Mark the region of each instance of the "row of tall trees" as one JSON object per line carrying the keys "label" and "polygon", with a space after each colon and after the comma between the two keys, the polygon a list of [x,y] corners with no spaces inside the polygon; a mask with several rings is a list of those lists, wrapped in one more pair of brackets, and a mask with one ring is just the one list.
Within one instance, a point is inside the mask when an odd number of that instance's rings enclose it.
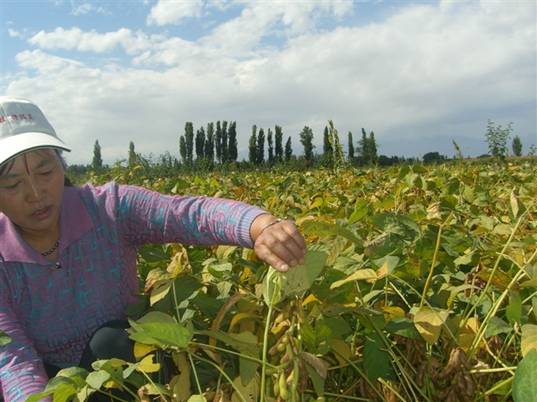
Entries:
{"label": "row of tall trees", "polygon": [[237,161],[238,154],[237,143],[236,122],[216,121],[216,128],[214,122],[207,123],[206,131],[203,126],[196,130],[195,136],[192,122],[185,123],[185,133],[179,137],[179,149],[183,165],[192,166],[194,162],[211,165],[215,163],[224,164]]}
{"label": "row of tall trees", "polygon": [[[353,164],[366,165],[373,164],[378,162],[377,147],[374,132],[371,131],[368,137],[364,128],[362,128],[362,138],[355,149],[353,134],[349,130],[347,144],[348,148],[347,155],[347,161]],[[334,168],[342,165],[345,161],[342,144],[341,144],[338,132],[331,120],[325,128],[323,134],[323,152],[321,156],[321,163],[327,167]],[[317,158],[314,152],[314,135],[311,127],[305,126],[300,134],[300,141],[303,147],[304,158],[308,166],[313,166]]]}
{"label": "row of tall trees", "polygon": [[[330,168],[335,168],[345,163],[356,165],[390,165],[412,160],[416,158],[389,157],[379,154],[374,132],[370,130],[369,134],[362,127],[360,140],[355,144],[352,132],[348,131],[347,144],[347,157],[345,158],[338,132],[331,120],[323,131],[323,151],[319,154],[314,153],[314,132],[306,125],[299,134],[300,142],[303,148],[303,165],[309,167],[320,165]],[[206,127],[200,127],[195,134],[192,122],[186,122],[183,136],[179,137],[179,148],[182,164],[188,167],[194,166],[212,168],[217,164],[237,163],[238,154],[236,121],[209,122]],[[294,158],[291,137],[287,137],[284,145],[283,132],[281,126],[276,125],[273,132],[271,128],[265,130],[253,124],[248,146],[248,162],[250,166],[272,166],[289,162]],[[508,153],[507,144],[513,133],[512,123],[504,127],[489,120],[485,136],[489,149],[489,156],[505,159]],[[134,142],[130,141],[127,163],[129,167],[146,162],[135,150]],[[167,152],[159,157],[158,165],[168,168],[179,168],[180,162]],[[91,167],[96,170],[103,167],[100,143],[96,141],[94,147],[94,153]],[[437,152],[428,152],[423,157],[424,163],[439,163],[449,159]],[[512,141],[512,155],[522,156],[522,143],[519,136],[513,136]],[[463,158],[459,146],[453,142],[459,159]],[[528,155],[535,155],[537,150],[532,146]]]}
{"label": "row of tall trees", "polygon": [[[254,165],[261,165],[266,163],[270,166],[290,160],[293,154],[291,137],[288,137],[284,149],[283,144],[283,135],[282,128],[276,124],[274,132],[269,128],[265,137],[265,132],[263,128],[257,130],[257,126],[253,124],[251,134],[249,139],[248,152],[248,161]],[[267,158],[265,161],[265,138],[267,144]]]}
{"label": "row of tall trees", "polygon": [[[225,164],[237,161],[238,153],[236,122],[218,121],[208,123],[206,129],[201,127],[194,132],[194,127],[191,121],[185,124],[184,134],[179,137],[179,151],[183,165],[190,167],[194,165],[212,167],[216,164]],[[284,146],[283,141],[283,132],[281,126],[276,125],[273,132],[271,128],[266,131],[253,125],[248,147],[248,162],[254,166],[266,165],[270,166],[288,162],[293,158],[292,138],[288,136]],[[317,163],[327,167],[334,168],[343,164],[345,159],[338,132],[331,120],[324,130],[323,143],[323,153],[315,156],[314,149],[314,137],[313,130],[306,125],[300,133],[300,141],[303,147],[304,158],[307,166],[312,166]],[[366,131],[362,129],[363,136],[357,147],[357,157],[355,153],[355,148],[353,143],[352,132],[348,132],[348,161],[357,164],[369,164],[377,162],[377,147],[373,131],[367,136]],[[140,155],[136,153],[134,143],[130,141],[127,163],[130,168],[142,162]],[[102,165],[101,147],[97,140],[94,146],[94,154],[92,165],[93,169],[100,169]],[[177,167],[178,161],[168,153],[160,157],[160,164],[170,167]]]}

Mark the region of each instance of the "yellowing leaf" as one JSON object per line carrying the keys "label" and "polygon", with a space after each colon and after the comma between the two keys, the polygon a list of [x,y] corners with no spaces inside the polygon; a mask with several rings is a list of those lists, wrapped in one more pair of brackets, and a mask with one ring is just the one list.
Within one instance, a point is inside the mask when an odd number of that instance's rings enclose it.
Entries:
{"label": "yellowing leaf", "polygon": [[479,323],[476,317],[470,317],[466,322],[465,326],[459,329],[457,340],[458,345],[466,352],[472,344],[477,333],[479,328]]}
{"label": "yellowing leaf", "polygon": [[537,349],[537,325],[531,324],[526,324],[522,326],[522,331],[521,348],[522,356],[526,356],[532,349]]}
{"label": "yellowing leaf", "polygon": [[510,195],[510,201],[511,211],[514,217],[517,218],[519,212],[519,208],[517,199],[513,188],[513,190]]}
{"label": "yellowing leaf", "polygon": [[[496,287],[501,290],[502,290],[508,287],[510,283],[512,278],[507,274],[497,269],[491,279],[491,283]],[[477,277],[485,282],[489,280],[491,272],[491,269],[484,269],[477,272]]]}
{"label": "yellowing leaf", "polygon": [[199,395],[194,395],[189,398],[187,402],[207,402],[207,400],[203,395],[197,394]]}
{"label": "yellowing leaf", "polygon": [[537,278],[534,278],[530,279],[521,283],[520,286],[522,288],[533,287],[537,288]]}
{"label": "yellowing leaf", "polygon": [[137,360],[139,360],[143,357],[147,355],[149,353],[157,349],[155,347],[137,342],[135,342],[134,345],[134,355]]}
{"label": "yellowing leaf", "polygon": [[220,245],[222,246],[218,246],[215,253],[219,261],[227,261],[229,258],[238,247],[236,246],[232,246]]}
{"label": "yellowing leaf", "polygon": [[442,327],[449,315],[449,312],[445,310],[436,310],[426,306],[423,306],[414,314],[414,323],[421,336],[430,344],[435,344],[437,341],[440,335]]}
{"label": "yellowing leaf", "polygon": [[378,269],[377,268],[376,275],[377,279],[381,279],[385,277],[388,273],[388,263],[389,262],[385,261],[382,266]]}
{"label": "yellowing leaf", "polygon": [[230,323],[229,330],[229,332],[233,332],[232,331],[237,324],[241,321],[247,319],[256,319],[257,315],[256,314],[248,313],[238,313],[233,316],[233,317]]}
{"label": "yellowing leaf", "polygon": [[361,269],[348,276],[347,278],[337,281],[333,282],[329,289],[334,289],[340,287],[346,283],[351,282],[357,280],[377,280],[377,274],[374,270],[370,269]]}
{"label": "yellowing leaf", "polygon": [[151,293],[150,298],[150,305],[152,306],[156,303],[164,298],[169,292],[172,286],[172,284],[171,280],[164,280],[156,282]]}
{"label": "yellowing leaf", "polygon": [[139,363],[138,368],[141,371],[147,373],[151,373],[156,372],[160,370],[160,364],[158,363],[154,363],[153,360],[154,355],[148,355]]}
{"label": "yellowing leaf", "polygon": [[316,197],[314,201],[313,201],[309,207],[309,209],[312,209],[320,207],[323,205],[323,199],[320,197]]}
{"label": "yellowing leaf", "polygon": [[116,381],[112,380],[108,380],[103,384],[103,388],[110,389],[121,389],[121,387]]}
{"label": "yellowing leaf", "polygon": [[509,225],[500,223],[494,227],[493,232],[501,235],[508,236],[510,235],[512,231],[512,227]]}
{"label": "yellowing leaf", "polygon": [[180,274],[185,271],[189,271],[191,269],[188,257],[187,250],[181,245],[179,250],[172,258],[167,268],[167,272],[171,274],[173,278],[176,277]]}
{"label": "yellowing leaf", "polygon": [[271,328],[271,332],[276,335],[278,334],[284,329],[291,326],[289,320],[284,320],[275,325]]}
{"label": "yellowing leaf", "polygon": [[382,308],[384,313],[387,320],[391,320],[395,318],[401,318],[406,316],[405,312],[402,308],[395,306],[385,306]]}
{"label": "yellowing leaf", "polygon": [[320,303],[320,301],[319,299],[314,296],[316,295],[311,294],[306,297],[307,298],[303,301],[302,306],[304,307],[311,303]]}

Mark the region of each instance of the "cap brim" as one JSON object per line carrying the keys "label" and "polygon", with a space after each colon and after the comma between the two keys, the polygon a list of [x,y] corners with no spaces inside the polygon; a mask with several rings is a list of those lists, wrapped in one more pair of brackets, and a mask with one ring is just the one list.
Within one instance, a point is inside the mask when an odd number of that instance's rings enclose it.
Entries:
{"label": "cap brim", "polygon": [[25,133],[19,134],[0,140],[0,165],[13,158],[23,153],[33,150],[43,148],[52,148],[61,149],[69,152],[72,150],[57,138],[45,133],[35,132]]}

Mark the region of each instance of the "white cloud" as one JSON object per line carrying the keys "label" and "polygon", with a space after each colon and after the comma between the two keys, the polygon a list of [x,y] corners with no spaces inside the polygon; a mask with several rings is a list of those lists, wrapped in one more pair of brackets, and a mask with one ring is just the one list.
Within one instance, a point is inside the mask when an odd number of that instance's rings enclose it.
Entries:
{"label": "white cloud", "polygon": [[153,6],[147,19],[147,24],[161,26],[169,24],[179,24],[183,19],[191,17],[200,17],[203,9],[203,0],[159,0],[157,4]]}
{"label": "white cloud", "polygon": [[272,35],[292,37],[306,32],[314,28],[320,17],[332,15],[339,18],[353,12],[353,2],[344,0],[324,0],[320,1],[296,2],[292,1],[260,1],[254,2],[244,1],[245,6],[239,16],[220,25],[209,35],[201,40],[204,45],[223,49],[227,52],[237,55],[254,49],[264,37]]}
{"label": "white cloud", "polygon": [[135,54],[150,48],[153,44],[161,41],[164,37],[160,35],[148,35],[140,31],[134,32],[126,28],[121,28],[116,31],[104,33],[99,33],[94,31],[86,32],[77,27],[66,29],[59,27],[51,32],[40,31],[29,39],[30,44],[38,46],[43,49],[50,50],[58,49],[84,51],[90,52],[101,53],[110,52],[119,47],[123,48],[128,54]]}
{"label": "white cloud", "polygon": [[75,6],[73,3],[71,13],[75,16],[84,15],[92,13],[101,14],[108,14],[108,12],[102,7],[101,6],[97,7],[94,5],[90,3],[83,3]]}
{"label": "white cloud", "polygon": [[23,37],[24,37],[22,33],[16,30],[9,28],[8,31],[8,35],[13,38],[18,38],[23,39]]}
{"label": "white cloud", "polygon": [[55,74],[76,73],[82,72],[87,73],[88,69],[85,68],[83,63],[77,61],[50,55],[45,53],[40,50],[35,50],[31,51],[24,51],[16,55],[16,62],[24,69],[33,70],[37,70],[40,76],[46,76],[50,74],[54,76]]}
{"label": "white cloud", "polygon": [[[282,49],[260,49],[258,36],[245,46],[234,42],[232,34],[239,26],[236,20],[245,22],[244,30],[253,32],[255,24],[248,25],[249,17],[269,30],[284,14],[250,6],[235,20],[224,24],[211,35],[196,42],[170,37],[156,37],[126,29],[104,34],[71,29],[38,34],[31,40],[44,49],[72,49],[105,52],[120,46],[133,56],[133,66],[110,65],[100,68],[91,68],[77,61],[56,57],[39,50],[21,52],[16,59],[25,73],[9,82],[6,92],[32,98],[43,107],[58,131],[75,149],[69,161],[87,163],[91,158],[93,142],[98,138],[108,161],[124,157],[130,140],[134,141],[139,152],[159,154],[167,150],[177,155],[177,139],[187,121],[193,121],[195,126],[218,120],[237,120],[240,146],[245,148],[252,124],[267,128],[279,124],[283,126],[285,135],[292,135],[295,151],[300,151],[297,134],[305,124],[313,127],[318,145],[325,122],[332,118],[344,139],[349,129],[357,135],[361,127],[375,130],[381,153],[406,155],[435,150],[451,154],[439,147],[455,138],[468,154],[486,153],[483,132],[488,118],[501,122],[513,120],[525,144],[531,144],[536,133],[536,35],[535,4],[522,2],[507,6],[457,2],[403,8],[387,20],[366,26],[341,28],[324,32],[307,31],[292,35]],[[218,41],[217,33],[230,36]],[[301,32],[302,22],[296,22],[297,32]],[[155,64],[167,66],[157,70]]]}
{"label": "white cloud", "polygon": [[230,0],[208,0],[208,4],[210,8],[211,7],[215,8],[219,10],[225,10],[229,8],[232,4],[233,2]]}

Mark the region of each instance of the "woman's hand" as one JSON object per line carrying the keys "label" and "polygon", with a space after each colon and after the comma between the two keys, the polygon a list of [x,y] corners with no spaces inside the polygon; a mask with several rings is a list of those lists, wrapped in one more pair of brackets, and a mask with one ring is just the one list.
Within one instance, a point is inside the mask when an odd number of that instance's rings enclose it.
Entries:
{"label": "woman's hand", "polygon": [[304,263],[304,258],[306,251],[306,247],[304,239],[293,222],[289,220],[282,220],[279,222],[273,215],[267,214],[263,214],[255,218],[251,226],[250,231],[251,236],[254,243],[254,251],[258,257],[279,271],[284,272],[293,266]]}

